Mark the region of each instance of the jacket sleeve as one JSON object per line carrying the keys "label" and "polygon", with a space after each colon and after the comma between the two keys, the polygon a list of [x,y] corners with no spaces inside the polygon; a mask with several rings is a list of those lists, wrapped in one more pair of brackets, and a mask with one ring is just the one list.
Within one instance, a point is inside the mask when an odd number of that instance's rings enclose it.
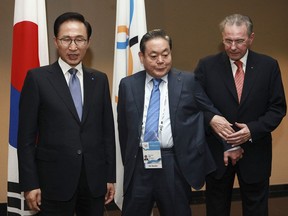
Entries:
{"label": "jacket sleeve", "polygon": [[18,138],[18,148],[17,146],[19,173],[19,180],[22,191],[28,191],[39,188],[39,183],[36,164],[35,159],[36,145],[38,122],[38,115],[40,103],[39,98],[39,88],[38,90],[36,79],[31,72],[28,72],[22,90],[20,97],[19,108]]}
{"label": "jacket sleeve", "polygon": [[[202,62],[200,61],[198,66],[194,72],[195,74],[195,80],[196,86],[195,84],[198,93],[195,95],[199,95],[197,97],[198,104],[199,103],[202,108],[204,113],[205,125],[209,125],[210,122],[215,115],[217,115],[224,116],[217,109],[207,95],[204,90],[205,86],[205,79],[204,70],[202,70],[201,66],[200,66]],[[223,150],[225,151],[229,149],[234,148],[232,146],[223,140],[218,135],[214,133],[213,129],[209,127],[206,127],[207,131],[207,133],[212,133],[223,146]]]}
{"label": "jacket sleeve", "polygon": [[127,133],[128,129],[126,123],[126,108],[125,104],[126,98],[125,89],[125,85],[122,79],[119,86],[118,98],[117,113],[118,128],[119,134],[119,139],[121,151],[121,155],[123,164],[125,163],[125,152],[127,143],[128,135]]}

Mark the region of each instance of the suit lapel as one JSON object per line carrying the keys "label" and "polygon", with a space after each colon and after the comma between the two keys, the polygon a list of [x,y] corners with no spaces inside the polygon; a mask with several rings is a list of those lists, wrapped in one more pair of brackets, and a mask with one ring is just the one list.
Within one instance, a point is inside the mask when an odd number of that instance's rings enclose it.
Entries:
{"label": "suit lapel", "polygon": [[144,107],[144,103],[145,87],[146,73],[145,71],[141,71],[134,75],[132,80],[130,81],[132,82],[131,85],[132,94],[135,102],[136,108],[138,111],[139,119],[138,126],[139,130],[139,135],[141,135],[143,114]]}
{"label": "suit lapel", "polygon": [[183,83],[180,71],[176,71],[175,69],[171,69],[171,70],[168,75],[168,87],[169,103],[169,107],[170,117],[172,132],[174,131],[175,121],[176,113],[179,101]]}
{"label": "suit lapel", "polygon": [[94,75],[95,74],[88,72],[83,66],[83,80],[84,98],[84,102],[82,119],[82,123],[85,122],[86,119],[88,115],[89,109],[93,100],[90,99],[94,96],[93,95],[95,90],[97,80]]}
{"label": "suit lapel", "polygon": [[66,81],[62,71],[57,61],[53,64],[52,64],[50,68],[48,69],[50,73],[50,76],[48,76],[48,79],[50,83],[55,89],[60,98],[61,98],[67,107],[68,109],[73,115],[78,122],[80,122],[74,103]]}
{"label": "suit lapel", "polygon": [[241,100],[241,104],[243,103],[249,94],[250,91],[253,86],[254,83],[259,73],[256,73],[257,69],[257,63],[255,60],[255,54],[251,51],[249,50],[246,66],[245,73],[244,84],[242,92]]}
{"label": "suit lapel", "polygon": [[223,53],[222,58],[223,70],[220,71],[220,76],[222,76],[222,81],[223,79],[225,86],[226,84],[228,91],[232,94],[233,98],[237,101],[238,104],[238,97],[236,88],[234,79],[232,70],[230,61],[226,53]]}

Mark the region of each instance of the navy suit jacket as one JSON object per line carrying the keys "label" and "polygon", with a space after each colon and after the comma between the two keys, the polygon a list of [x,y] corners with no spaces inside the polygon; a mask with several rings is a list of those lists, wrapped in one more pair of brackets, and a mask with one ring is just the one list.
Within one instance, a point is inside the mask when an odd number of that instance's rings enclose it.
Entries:
{"label": "navy suit jacket", "polygon": [[84,103],[82,121],[80,121],[75,107],[66,81],[58,62],[53,64],[35,69],[28,72],[22,91],[20,101],[19,117],[18,150],[20,182],[23,191],[28,191],[33,189],[40,188],[43,196],[49,199],[56,200],[69,200],[76,191],[82,167],[82,162],[85,161],[85,168],[88,184],[93,196],[101,196],[105,194],[107,189],[106,182],[115,182],[115,149],[114,126],[110,96],[108,83],[108,79],[104,73],[83,67]]}
{"label": "navy suit jacket", "polygon": [[[253,183],[261,181],[268,178],[271,174],[272,146],[272,140],[271,133],[280,123],[286,112],[286,103],[280,71],[277,61],[268,56],[256,53],[250,50],[248,54],[244,83],[241,100],[239,105],[230,62],[226,53],[222,52],[216,55],[210,56],[200,60],[195,72],[197,79],[199,79],[205,91],[215,106],[230,123],[234,124],[235,122],[247,124],[252,136],[252,142],[247,142],[241,145],[244,150],[244,156],[238,163],[242,178],[248,183]],[[208,143],[218,167],[215,177],[220,178],[224,173],[226,168],[223,162],[223,145],[216,136],[209,134],[207,138]],[[204,113],[209,122],[211,118],[211,113]]]}
{"label": "navy suit jacket", "polygon": [[[193,73],[185,73],[176,69],[172,69],[168,74],[168,89],[170,116],[171,126],[176,160],[187,182],[196,189],[200,189],[203,186],[206,174],[215,170],[215,165],[205,140],[204,121],[204,116],[200,109],[207,110],[219,114],[219,112],[214,108],[202,89],[199,83],[195,82]],[[125,193],[131,181],[134,170],[141,137],[145,89],[146,71],[142,71],[130,76],[122,79],[119,88],[119,94],[117,110],[118,110],[118,123],[119,135],[122,159],[124,166],[124,193]]]}

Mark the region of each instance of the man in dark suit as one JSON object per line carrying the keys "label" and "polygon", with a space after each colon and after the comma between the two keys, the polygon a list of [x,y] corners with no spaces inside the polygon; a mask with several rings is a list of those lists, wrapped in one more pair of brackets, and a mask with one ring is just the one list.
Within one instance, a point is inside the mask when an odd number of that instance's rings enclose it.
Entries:
{"label": "man in dark suit", "polygon": [[[155,201],[161,215],[170,216],[180,215],[184,216],[191,215],[191,210],[189,204],[189,198],[191,191],[190,186],[198,190],[204,185],[205,175],[213,171],[215,167],[205,140],[204,121],[204,116],[200,109],[207,110],[216,114],[220,114],[212,105],[200,85],[196,82],[192,73],[186,73],[172,68],[172,58],[171,54],[172,44],[171,38],[162,30],[152,30],[144,35],[140,43],[139,57],[145,69],[131,76],[122,79],[119,86],[118,111],[118,127],[122,159],[124,166],[124,198],[122,216],[149,216]],[[153,83],[156,79],[159,83],[160,97],[157,101],[160,107],[154,113],[159,112],[158,117],[154,117],[157,127],[153,132],[155,139],[145,140],[146,131],[153,127],[148,127],[150,104],[152,96]],[[162,161],[162,168],[149,166],[150,155],[147,161],[144,153],[147,143],[158,143],[161,154],[160,159],[152,161],[156,164]]]}
{"label": "man in dark suit", "polygon": [[224,140],[234,148],[242,147],[244,151],[243,158],[239,160],[235,166],[231,165],[226,166],[223,162],[223,152],[225,154],[221,140],[211,133],[206,138],[217,165],[218,169],[207,177],[206,182],[206,207],[208,216],[225,216],[230,215],[231,196],[232,192],[235,174],[237,174],[242,198],[243,215],[248,216],[263,216],[268,215],[269,178],[271,174],[272,146],[272,140],[271,133],[280,123],[286,112],[286,103],[280,71],[277,61],[268,56],[256,53],[249,49],[252,44],[254,38],[253,25],[249,17],[237,14],[225,18],[220,25],[225,51],[218,54],[201,59],[195,71],[196,76],[200,81],[205,91],[215,106],[223,115],[227,120],[227,122],[214,120],[207,111],[205,115],[209,122],[212,118],[211,125],[215,132]]}
{"label": "man in dark suit", "polygon": [[[78,216],[103,215],[104,204],[113,201],[115,176],[115,150],[114,127],[108,81],[104,73],[84,67],[82,61],[89,46],[92,30],[90,25],[81,14],[70,12],[60,15],[54,22],[54,42],[59,54],[59,60],[51,65],[33,69],[28,72],[22,91],[20,101],[18,147],[20,181],[28,206],[33,210],[39,211],[39,215],[62,216],[73,216],[75,211]],[[77,90],[79,98],[75,101],[74,94],[69,88],[74,86],[72,78],[79,84]],[[75,73],[70,75],[71,68]]]}

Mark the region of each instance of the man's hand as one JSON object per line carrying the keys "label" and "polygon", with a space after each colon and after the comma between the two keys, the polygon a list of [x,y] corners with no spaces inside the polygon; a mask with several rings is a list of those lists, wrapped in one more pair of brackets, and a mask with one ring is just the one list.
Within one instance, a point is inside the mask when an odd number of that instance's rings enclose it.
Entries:
{"label": "man's hand", "polygon": [[238,123],[236,122],[235,124],[240,130],[234,133],[228,135],[226,141],[234,147],[242,144],[246,142],[250,139],[251,139],[251,134],[249,129],[247,125],[242,123]]}
{"label": "man's hand", "polygon": [[233,128],[232,129],[232,124],[225,119],[224,117],[217,115],[216,115],[211,119],[210,124],[210,125],[216,134],[220,136],[223,140],[227,140],[227,136],[235,132]]}
{"label": "man's hand", "polygon": [[35,189],[30,191],[24,192],[24,196],[28,206],[31,210],[37,211],[41,211],[40,210],[39,206],[41,205],[41,190],[39,189]]}
{"label": "man's hand", "polygon": [[224,162],[225,166],[228,166],[229,162],[229,157],[233,166],[237,163],[237,161],[243,157],[244,150],[240,147],[235,150],[227,151],[224,152]]}
{"label": "man's hand", "polygon": [[107,192],[105,196],[105,204],[107,204],[111,202],[114,198],[115,192],[115,188],[113,183],[107,183]]}

